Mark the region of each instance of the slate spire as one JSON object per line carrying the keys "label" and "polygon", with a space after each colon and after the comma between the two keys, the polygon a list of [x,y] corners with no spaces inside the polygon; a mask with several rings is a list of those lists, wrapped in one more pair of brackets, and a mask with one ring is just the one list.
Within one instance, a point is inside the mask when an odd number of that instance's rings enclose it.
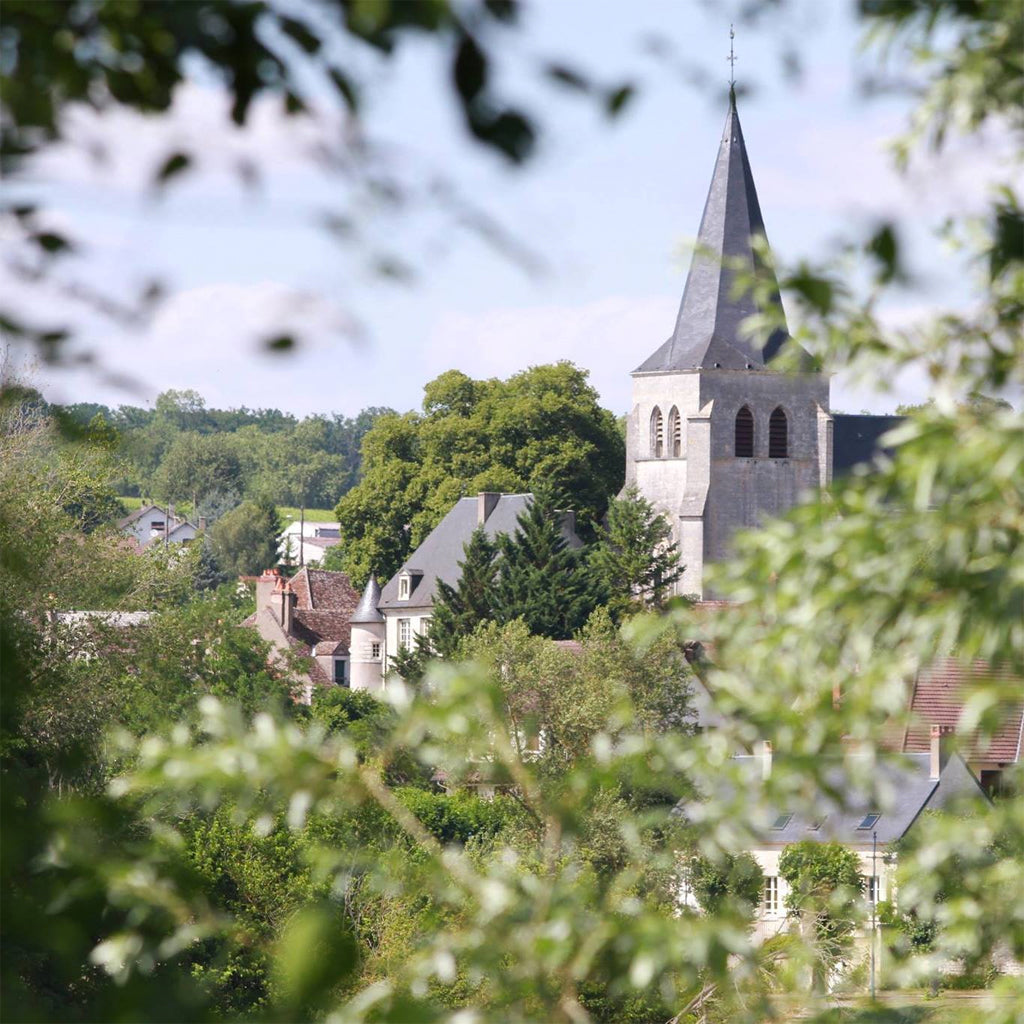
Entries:
{"label": "slate spire", "polygon": [[671,337],[633,372],[659,372],[705,368],[759,369],[772,359],[788,336],[785,330],[776,331],[762,351],[757,340],[746,337],[740,326],[745,318],[759,311],[752,295],[732,296],[734,272],[727,264],[738,260],[750,267],[759,266],[764,273],[770,273],[755,257],[752,239],[766,234],[737,111],[734,89],[730,89],[729,108],[698,235],[698,246],[691,263],[675,328]]}
{"label": "slate spire", "polygon": [[378,607],[381,597],[381,589],[372,573],[367,582],[360,600],[354,612],[349,621],[353,624],[364,624],[384,621],[384,617]]}

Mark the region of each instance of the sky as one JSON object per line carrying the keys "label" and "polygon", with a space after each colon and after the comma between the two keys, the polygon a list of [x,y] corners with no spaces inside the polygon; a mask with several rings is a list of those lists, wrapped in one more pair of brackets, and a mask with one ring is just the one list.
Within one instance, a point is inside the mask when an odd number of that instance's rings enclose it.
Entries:
{"label": "sky", "polygon": [[[317,116],[312,124],[282,117],[273,99],[258,100],[246,131],[232,128],[223,91],[197,66],[166,117],[75,112],[68,121],[68,143],[51,149],[6,186],[8,193],[42,198],[50,225],[80,239],[79,253],[56,281],[27,287],[4,270],[0,282],[16,309],[56,324],[73,322],[72,366],[45,367],[24,352],[14,354],[23,374],[54,400],[146,405],[167,388],[198,390],[210,406],[276,407],[296,413],[355,413],[367,406],[419,407],[424,383],[452,367],[476,377],[509,375],[532,365],[565,358],[588,370],[605,406],[620,414],[630,408],[630,372],[663,342],[673,327],[726,113],[731,5],[669,0],[544,0],[529,7],[522,27],[500,49],[499,87],[541,122],[538,156],[520,171],[469,142],[450,98],[446,67],[435,47],[417,43],[387,65],[361,61],[371,81],[363,125],[375,153],[369,166],[395,184],[404,200],[394,209],[368,191],[359,172],[331,169],[323,154],[339,150],[347,130],[340,114],[311,83]],[[965,274],[934,235],[944,218],[976,208],[1005,167],[997,145],[979,145],[920,162],[902,177],[894,171],[886,144],[905,128],[910,100],[897,96],[865,101],[858,81],[872,65],[859,56],[860,32],[846,3],[803,0],[783,17],[754,26],[737,19],[739,111],[770,244],[781,261],[828,256],[842,237],[865,231],[886,217],[899,217],[917,277],[884,307],[894,325],[972,302]],[[536,69],[549,60],[569,61],[609,85],[628,79],[637,84],[636,100],[612,123],[591,102],[543,82]],[[158,278],[166,292],[144,324],[130,329],[68,298],[68,282],[125,300]],[[926,381],[906,374],[885,394],[848,381],[838,366],[832,390],[833,409],[883,411],[928,397]],[[199,165],[161,195],[149,183],[166,154],[179,146],[195,146]],[[266,352],[261,342],[280,333],[296,334],[300,346],[286,355]],[[500,231],[500,246],[465,225],[468,210]],[[400,260],[412,279],[383,278],[374,268]],[[784,72],[783,56],[794,48],[803,70],[796,79]],[[258,186],[242,184],[240,163],[258,168]],[[663,39],[662,56],[650,53],[651,36]],[[347,232],[325,230],[331,218]]]}

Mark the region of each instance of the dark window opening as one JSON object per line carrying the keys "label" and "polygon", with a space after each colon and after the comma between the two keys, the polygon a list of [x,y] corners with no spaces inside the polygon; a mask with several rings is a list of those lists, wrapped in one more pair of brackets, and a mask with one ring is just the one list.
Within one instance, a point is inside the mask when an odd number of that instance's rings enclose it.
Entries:
{"label": "dark window opening", "polygon": [[664,448],[663,418],[659,407],[655,407],[652,414],[651,421],[651,454],[658,458],[662,457]]}
{"label": "dark window opening", "polygon": [[780,814],[775,820],[771,826],[773,830],[782,830],[786,828],[790,822],[793,816],[792,814]]}
{"label": "dark window opening", "polygon": [[334,681],[337,685],[344,686],[348,686],[347,669],[348,661],[338,658],[334,660]]}
{"label": "dark window opening", "polygon": [[754,422],[752,412],[744,405],[737,414],[735,424],[735,456],[739,458],[752,458],[754,453]]}
{"label": "dark window opening", "polygon": [[877,813],[870,813],[865,815],[857,826],[857,830],[865,830],[873,828],[881,816]]}
{"label": "dark window opening", "polygon": [[669,431],[671,439],[671,452],[673,457],[680,457],[682,448],[681,441],[681,417],[677,408],[673,407],[670,414],[669,421]]}
{"label": "dark window opening", "polygon": [[772,413],[769,420],[769,458],[788,458],[788,423],[786,415],[781,407],[775,409]]}

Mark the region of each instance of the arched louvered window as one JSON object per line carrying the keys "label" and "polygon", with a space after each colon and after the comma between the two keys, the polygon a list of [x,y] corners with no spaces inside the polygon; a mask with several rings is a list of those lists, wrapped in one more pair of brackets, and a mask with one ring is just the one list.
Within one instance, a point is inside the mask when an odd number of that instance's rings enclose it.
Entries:
{"label": "arched louvered window", "polygon": [[754,421],[752,413],[747,406],[743,406],[737,413],[735,423],[735,443],[734,450],[736,458],[752,458],[754,454]]}
{"label": "arched louvered window", "polygon": [[771,414],[769,421],[769,458],[788,458],[788,422],[785,412],[781,407],[777,407]]}
{"label": "arched louvered window", "polygon": [[655,407],[651,416],[651,454],[656,457],[662,457],[664,450],[664,432],[663,417],[659,407]]}
{"label": "arched louvered window", "polygon": [[673,407],[669,414],[668,431],[671,455],[674,457],[680,457],[682,453],[681,434],[681,417],[677,408]]}

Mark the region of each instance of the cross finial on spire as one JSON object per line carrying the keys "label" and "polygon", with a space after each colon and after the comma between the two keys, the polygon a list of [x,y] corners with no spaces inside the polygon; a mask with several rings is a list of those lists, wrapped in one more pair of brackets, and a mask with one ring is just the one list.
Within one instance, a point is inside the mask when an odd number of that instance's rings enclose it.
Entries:
{"label": "cross finial on spire", "polygon": [[730,64],[730,91],[734,93],[735,87],[735,81],[734,66],[737,59],[734,52],[734,46],[733,42],[735,37],[734,26],[730,23],[730,53],[727,59]]}

